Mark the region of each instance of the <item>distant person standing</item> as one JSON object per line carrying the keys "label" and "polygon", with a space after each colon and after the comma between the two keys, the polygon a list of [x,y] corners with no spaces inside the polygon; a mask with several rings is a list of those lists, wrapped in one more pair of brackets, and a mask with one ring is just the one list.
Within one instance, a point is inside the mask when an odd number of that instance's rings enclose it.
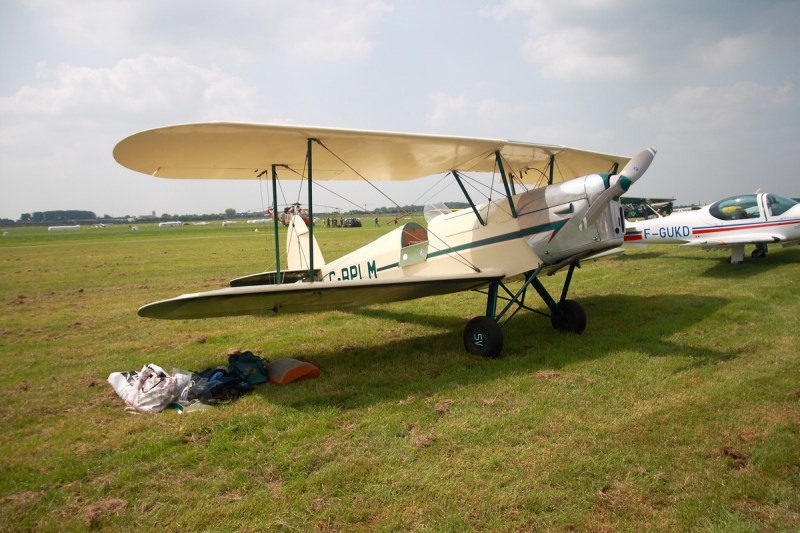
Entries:
{"label": "distant person standing", "polygon": [[378,218],[377,215],[374,219],[374,226],[377,227],[379,226]]}

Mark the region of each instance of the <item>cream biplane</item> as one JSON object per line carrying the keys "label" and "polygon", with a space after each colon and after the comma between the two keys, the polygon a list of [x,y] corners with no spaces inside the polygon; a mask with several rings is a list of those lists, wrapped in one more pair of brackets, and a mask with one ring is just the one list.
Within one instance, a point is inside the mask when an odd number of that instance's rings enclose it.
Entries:
{"label": "cream biplane", "polygon": [[[140,307],[139,316],[166,319],[185,319],[343,309],[470,290],[484,290],[487,297],[486,312],[469,321],[462,336],[467,351],[492,358],[500,355],[503,345],[502,325],[522,308],[549,316],[555,329],[581,333],[586,327],[586,315],[578,303],[567,298],[573,273],[579,262],[619,251],[626,228],[619,198],[647,169],[656,153],[652,147],[631,158],[558,146],[491,139],[410,134],[294,126],[234,123],[204,123],[164,127],[135,134],[116,144],[114,158],[129,169],[162,178],[257,179],[266,175],[271,179],[275,202],[277,179],[307,179],[308,219],[313,221],[313,183],[322,180],[409,180],[448,172],[459,186],[471,208],[452,212],[441,210],[425,226],[409,221],[365,246],[333,261],[326,262],[314,236],[314,224],[306,224],[301,216],[292,217],[286,238],[286,265],[281,264],[277,218],[274,227],[276,270],[233,279],[228,288],[184,295]],[[502,197],[480,204],[473,201],[466,186],[467,173],[494,173],[502,184]],[[551,275],[563,268],[568,269],[559,298],[552,297],[539,278],[542,273]],[[536,311],[525,304],[525,294],[531,286],[542,299],[549,312]],[[504,281],[523,275],[522,287],[510,291]],[[524,185],[538,182],[541,186],[529,188]]]}

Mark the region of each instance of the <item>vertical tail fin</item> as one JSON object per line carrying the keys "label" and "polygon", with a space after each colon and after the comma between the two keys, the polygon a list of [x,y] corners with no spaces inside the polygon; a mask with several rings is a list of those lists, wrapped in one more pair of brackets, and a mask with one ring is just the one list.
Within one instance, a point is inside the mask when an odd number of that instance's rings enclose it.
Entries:
{"label": "vertical tail fin", "polygon": [[[303,270],[308,269],[310,265],[311,255],[309,248],[308,228],[303,220],[301,216],[296,215],[291,217],[288,227],[287,244],[287,268],[290,270]],[[325,265],[325,261],[323,257],[315,237],[312,242],[313,252],[313,263],[315,271]]]}

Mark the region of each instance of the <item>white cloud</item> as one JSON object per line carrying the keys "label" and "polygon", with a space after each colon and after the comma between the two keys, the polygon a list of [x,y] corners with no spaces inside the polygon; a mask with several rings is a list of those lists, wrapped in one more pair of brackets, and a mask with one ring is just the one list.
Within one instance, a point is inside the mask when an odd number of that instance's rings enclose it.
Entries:
{"label": "white cloud", "polygon": [[766,37],[757,35],[736,35],[732,36],[725,36],[715,41],[699,43],[692,55],[696,60],[699,66],[703,68],[722,69],[728,69],[747,64],[755,60],[768,49]]}
{"label": "white cloud", "polygon": [[426,121],[429,128],[438,131],[449,133],[454,131],[469,132],[479,132],[479,136],[507,135],[507,127],[504,134],[497,131],[498,125],[503,125],[523,111],[522,106],[514,106],[494,98],[474,98],[464,95],[456,95],[441,92],[431,95],[433,104]]}
{"label": "white cloud", "polygon": [[251,114],[255,105],[254,90],[239,78],[227,74],[217,68],[205,68],[190,64],[178,58],[143,55],[135,58],[123,59],[111,68],[92,68],[67,65],[52,66],[41,62],[37,67],[37,84],[22,86],[14,95],[0,99],[0,113],[8,119],[14,116],[39,117],[59,117],[72,116],[87,119],[107,120],[113,116],[147,114],[164,118],[169,117],[219,118],[244,117]]}
{"label": "white cloud", "polygon": [[305,3],[305,9],[298,9],[297,2],[288,2],[287,19],[277,27],[277,41],[294,59],[313,62],[325,60],[351,60],[364,58],[371,54],[374,46],[374,41],[371,36],[376,30],[377,23],[383,15],[391,11],[391,6],[379,0],[346,0],[336,2],[318,1]]}
{"label": "white cloud", "polygon": [[31,0],[30,4],[42,20],[42,24],[64,41],[123,55],[137,55],[143,53],[164,56],[179,56],[196,63],[217,62],[251,63],[265,59],[312,62],[325,61],[351,61],[369,57],[374,47],[374,36],[381,18],[392,10],[391,6],[382,0],[344,0],[333,3],[323,0],[306,0],[302,2],[291,0],[230,0],[223,2],[192,0],[126,0],[110,2],[103,0]]}
{"label": "white cloud", "polygon": [[540,68],[543,75],[547,77],[571,81],[605,79],[612,77],[617,80],[633,76],[637,69],[636,51],[630,47],[625,35],[630,28],[616,24],[602,25],[603,19],[623,2],[613,0],[602,1],[582,0],[555,2],[543,0],[512,0],[483,12],[501,20],[521,14],[528,18],[527,27],[528,35],[521,47],[522,56]]}
{"label": "white cloud", "polygon": [[660,129],[672,132],[690,132],[694,135],[718,134],[749,130],[766,113],[779,112],[792,104],[795,99],[795,87],[788,83],[775,87],[767,86],[752,82],[739,82],[732,85],[719,87],[700,86],[685,88],[663,101],[633,109],[630,114],[632,121],[654,125]]}
{"label": "white cloud", "polygon": [[635,57],[614,50],[613,45],[623,37],[618,34],[603,34],[593,29],[582,27],[564,28],[557,32],[535,31],[536,36],[527,39],[522,48],[523,54],[527,59],[541,67],[544,76],[565,80],[627,79],[632,77],[637,70]]}
{"label": "white cloud", "polygon": [[117,47],[121,41],[126,41],[142,17],[147,7],[145,2],[138,2],[134,0],[116,0],[112,2],[101,0],[28,0],[29,7],[37,13],[40,23],[48,33],[54,33],[59,37],[72,43],[82,43],[90,46],[105,47]]}
{"label": "white cloud", "polygon": [[557,2],[546,0],[509,0],[480,12],[498,20],[522,19],[526,33],[520,44],[520,54],[547,78],[572,82],[609,80],[622,81],[637,79],[664,83],[677,77],[700,76],[756,64],[788,46],[797,47],[797,38],[787,36],[782,28],[788,19],[797,18],[798,7],[780,9],[780,3],[740,5],[722,11],[702,2],[685,5],[664,3],[656,4],[642,0],[565,0]]}

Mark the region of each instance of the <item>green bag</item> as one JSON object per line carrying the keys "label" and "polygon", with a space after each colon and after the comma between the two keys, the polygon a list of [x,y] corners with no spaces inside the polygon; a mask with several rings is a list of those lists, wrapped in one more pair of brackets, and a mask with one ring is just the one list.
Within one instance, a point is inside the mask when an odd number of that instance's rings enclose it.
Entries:
{"label": "green bag", "polygon": [[267,375],[262,358],[248,351],[237,354],[229,355],[229,367],[230,374],[253,385],[267,382]]}

